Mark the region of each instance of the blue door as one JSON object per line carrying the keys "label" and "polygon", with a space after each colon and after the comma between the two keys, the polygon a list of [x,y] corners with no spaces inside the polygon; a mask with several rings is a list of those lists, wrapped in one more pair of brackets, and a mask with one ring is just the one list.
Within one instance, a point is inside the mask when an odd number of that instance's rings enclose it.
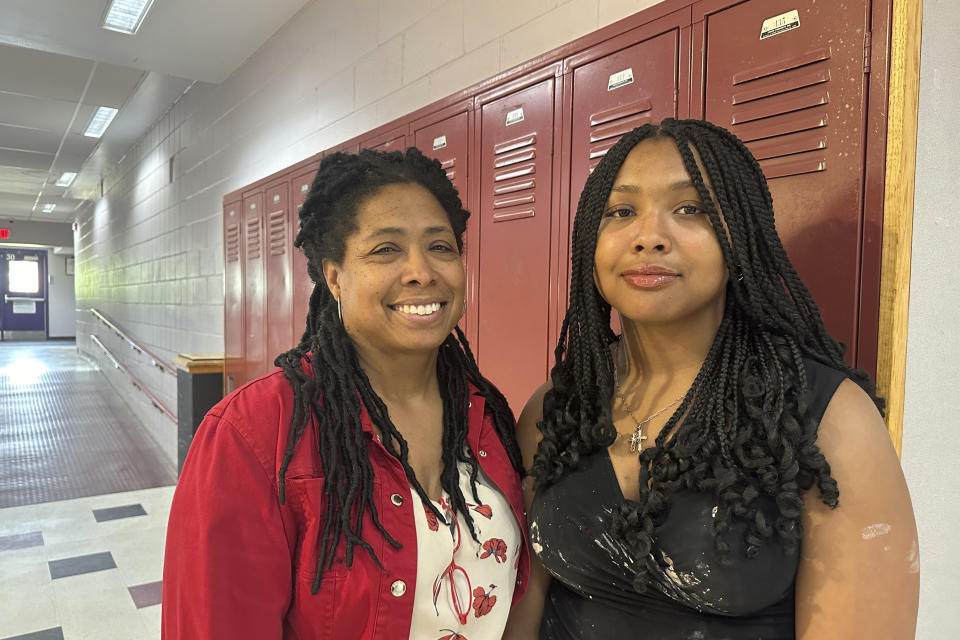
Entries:
{"label": "blue door", "polygon": [[0,252],[0,319],[0,340],[45,340],[47,336],[47,278],[46,251],[38,250],[3,248]]}

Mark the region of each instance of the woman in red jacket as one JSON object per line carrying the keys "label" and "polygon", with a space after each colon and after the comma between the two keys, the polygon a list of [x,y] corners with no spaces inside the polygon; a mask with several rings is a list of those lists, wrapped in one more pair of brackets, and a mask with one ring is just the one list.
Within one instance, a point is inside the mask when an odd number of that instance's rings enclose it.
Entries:
{"label": "woman in red jacket", "polygon": [[173,501],[167,537],[163,590],[163,637],[167,639],[280,638],[480,640],[500,638],[511,605],[521,595],[529,568],[520,482],[521,462],[511,413],[502,395],[480,373],[457,323],[464,311],[465,279],[460,249],[468,215],[439,164],[412,148],[404,154],[363,151],[358,155],[334,154],[323,161],[300,214],[301,227],[295,243],[307,255],[309,276],[316,282],[301,344],[275,359],[280,368],[238,389],[210,411],[193,440]]}

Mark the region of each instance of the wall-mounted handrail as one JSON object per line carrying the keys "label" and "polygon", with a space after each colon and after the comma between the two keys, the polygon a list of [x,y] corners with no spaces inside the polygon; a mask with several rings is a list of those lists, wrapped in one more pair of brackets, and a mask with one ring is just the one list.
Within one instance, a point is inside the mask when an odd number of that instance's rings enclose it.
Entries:
{"label": "wall-mounted handrail", "polygon": [[99,339],[96,335],[91,335],[91,339],[103,352],[109,359],[114,368],[118,369],[125,373],[130,379],[132,384],[149,398],[154,407],[159,410],[175,423],[177,423],[177,416],[170,411],[148,388],[121,363],[120,363],[112,353]]}
{"label": "wall-mounted handrail", "polygon": [[90,311],[94,316],[108,327],[119,337],[127,342],[131,349],[149,358],[153,366],[155,366],[165,373],[176,376],[176,372],[174,368],[156,356],[132,338],[95,308],[91,308]]}

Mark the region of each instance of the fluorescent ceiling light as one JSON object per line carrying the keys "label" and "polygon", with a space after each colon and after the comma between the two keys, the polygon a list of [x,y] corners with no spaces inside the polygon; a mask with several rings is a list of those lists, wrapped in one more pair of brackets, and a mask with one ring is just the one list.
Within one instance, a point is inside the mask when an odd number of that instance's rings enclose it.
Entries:
{"label": "fluorescent ceiling light", "polygon": [[101,137],[114,118],[119,113],[117,109],[108,107],[100,106],[95,113],[84,134],[85,136],[97,138]]}
{"label": "fluorescent ceiling light", "polygon": [[102,28],[131,35],[136,33],[140,27],[146,14],[153,4],[153,0],[113,0],[104,18]]}
{"label": "fluorescent ceiling light", "polygon": [[63,187],[69,187],[77,176],[77,172],[64,172],[61,176],[56,182],[56,186]]}
{"label": "fluorescent ceiling light", "polygon": [[43,213],[51,213],[56,208],[56,204],[49,203],[44,205],[42,209]]}

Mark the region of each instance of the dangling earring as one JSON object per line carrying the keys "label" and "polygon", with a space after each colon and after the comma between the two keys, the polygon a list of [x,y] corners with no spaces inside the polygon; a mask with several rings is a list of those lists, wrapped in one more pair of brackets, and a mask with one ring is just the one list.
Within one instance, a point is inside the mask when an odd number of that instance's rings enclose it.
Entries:
{"label": "dangling earring", "polygon": [[736,280],[741,283],[744,279],[744,275],[741,267],[738,263],[735,266],[735,272]]}
{"label": "dangling earring", "polygon": [[343,323],[340,299],[336,299],[337,305],[338,317],[341,323],[342,325]]}

